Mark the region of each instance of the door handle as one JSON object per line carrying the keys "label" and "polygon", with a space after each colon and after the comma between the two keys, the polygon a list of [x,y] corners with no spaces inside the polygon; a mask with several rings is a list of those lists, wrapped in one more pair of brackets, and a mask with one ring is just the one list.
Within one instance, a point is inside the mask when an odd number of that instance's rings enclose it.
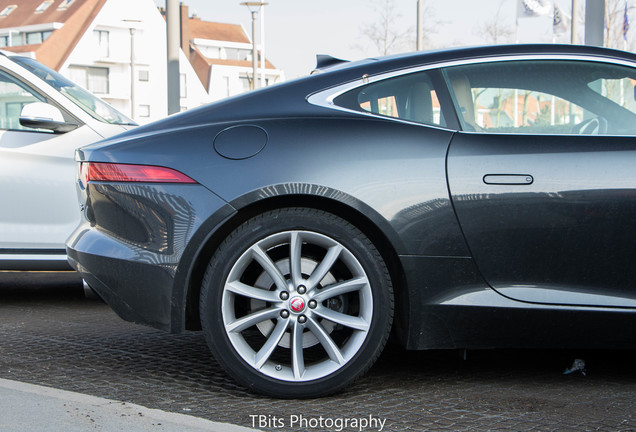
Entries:
{"label": "door handle", "polygon": [[528,185],[532,184],[534,180],[532,175],[527,174],[488,174],[483,177],[483,183],[490,185]]}

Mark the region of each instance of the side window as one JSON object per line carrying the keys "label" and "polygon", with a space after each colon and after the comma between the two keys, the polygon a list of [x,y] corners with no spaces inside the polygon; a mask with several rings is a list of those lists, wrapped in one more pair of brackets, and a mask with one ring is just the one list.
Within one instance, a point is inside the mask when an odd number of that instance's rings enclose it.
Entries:
{"label": "side window", "polygon": [[[555,60],[498,62],[452,67],[443,70],[463,130],[488,133],[559,134],[605,134],[632,135],[636,133],[636,109],[635,94],[631,76],[636,72],[631,68],[595,62]],[[620,91],[623,86],[622,97]]]}
{"label": "side window", "polygon": [[446,122],[442,114],[439,101],[435,90],[429,76],[425,71],[404,76],[388,79],[354,89],[335,98],[334,103],[339,106],[350,109],[429,125],[446,126]]}
{"label": "side window", "polygon": [[23,83],[3,71],[0,71],[0,129],[7,130],[25,130],[34,131],[34,129],[28,128],[20,125],[19,119],[21,111],[24,105],[35,102],[46,102],[45,98],[32,90]]}

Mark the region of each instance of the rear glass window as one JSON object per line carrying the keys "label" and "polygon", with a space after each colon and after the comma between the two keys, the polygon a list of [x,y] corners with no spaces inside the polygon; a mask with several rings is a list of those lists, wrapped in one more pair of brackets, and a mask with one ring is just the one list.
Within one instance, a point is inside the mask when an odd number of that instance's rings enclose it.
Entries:
{"label": "rear glass window", "polygon": [[385,80],[354,89],[335,98],[334,103],[339,106],[350,109],[429,125],[447,126],[441,110],[437,94],[427,73],[422,72]]}

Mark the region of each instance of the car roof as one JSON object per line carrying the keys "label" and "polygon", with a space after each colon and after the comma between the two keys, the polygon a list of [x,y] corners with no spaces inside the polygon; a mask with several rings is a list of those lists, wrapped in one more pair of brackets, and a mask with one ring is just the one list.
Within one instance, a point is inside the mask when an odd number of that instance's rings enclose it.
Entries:
{"label": "car roof", "polygon": [[317,69],[318,72],[326,72],[345,71],[360,68],[376,69],[385,71],[410,67],[414,65],[421,65],[482,58],[533,55],[581,55],[598,57],[623,59],[636,62],[636,54],[602,47],[579,45],[549,44],[514,44],[510,45],[473,46],[414,52],[380,57],[369,58],[357,61],[336,63],[332,65]]}
{"label": "car roof", "polygon": [[[426,51],[359,60],[350,62],[326,59],[332,65],[319,69],[317,74],[299,78],[239,95],[168,117],[153,123],[141,126],[122,135],[138,136],[160,130],[175,129],[213,123],[232,122],[252,119],[307,115],[325,115],[324,107],[307,103],[308,97],[319,92],[328,91],[340,85],[356,81],[365,76],[383,75],[387,73],[429,65],[434,66],[478,59],[489,59],[543,55],[596,57],[604,59],[614,58],[636,63],[636,54],[605,48],[578,45],[536,44],[517,44],[490,46],[468,47]],[[92,147],[96,148],[107,143],[100,143]],[[329,115],[336,115],[330,108]]]}

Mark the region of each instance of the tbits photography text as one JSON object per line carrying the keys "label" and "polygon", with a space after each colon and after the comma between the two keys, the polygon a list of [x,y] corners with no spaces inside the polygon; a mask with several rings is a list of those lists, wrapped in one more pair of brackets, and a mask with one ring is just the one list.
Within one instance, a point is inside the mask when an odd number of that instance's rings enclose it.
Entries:
{"label": "tbits photography text", "polygon": [[386,422],[386,418],[381,418],[370,415],[366,417],[327,417],[323,416],[313,417],[308,417],[301,414],[294,414],[286,417],[260,414],[249,415],[252,423],[251,426],[255,428],[267,428],[271,429],[288,428],[294,428],[307,431],[316,430],[328,430],[334,432],[340,432],[346,430],[361,431],[374,431],[383,432]]}

